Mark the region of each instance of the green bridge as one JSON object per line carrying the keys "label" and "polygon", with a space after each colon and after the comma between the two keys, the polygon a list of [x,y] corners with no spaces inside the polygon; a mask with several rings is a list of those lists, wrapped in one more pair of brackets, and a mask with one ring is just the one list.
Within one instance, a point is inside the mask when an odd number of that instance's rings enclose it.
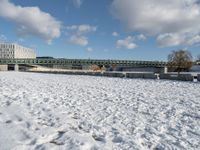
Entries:
{"label": "green bridge", "polygon": [[103,60],[85,59],[57,59],[53,58],[51,59],[0,59],[0,65],[7,65],[11,64],[26,65],[84,65],[100,65],[107,66],[114,65],[119,66],[136,67],[165,67],[167,63],[166,62],[156,61],[141,61],[123,60]]}
{"label": "green bridge", "polygon": [[46,58],[39,58],[35,59],[0,59],[0,70],[26,70],[31,67],[35,67],[37,68],[41,67],[41,66],[50,68],[67,69],[72,70],[70,69],[81,70],[90,70],[96,66],[100,67],[99,68],[103,67],[108,71],[122,71],[126,72],[130,71],[143,72],[154,72],[156,73],[165,71],[167,63],[166,62],[156,61],[143,61],[123,60],[105,60],[85,59],[66,59]]}

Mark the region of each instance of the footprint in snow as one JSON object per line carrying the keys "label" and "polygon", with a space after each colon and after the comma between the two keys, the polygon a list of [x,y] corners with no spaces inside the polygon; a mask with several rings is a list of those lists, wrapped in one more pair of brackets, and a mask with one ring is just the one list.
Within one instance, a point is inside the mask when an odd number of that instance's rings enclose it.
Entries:
{"label": "footprint in snow", "polygon": [[9,120],[5,121],[6,124],[8,124],[12,123],[12,120]]}
{"label": "footprint in snow", "polygon": [[115,143],[122,143],[123,141],[122,137],[116,136],[118,137],[114,137],[112,141]]}

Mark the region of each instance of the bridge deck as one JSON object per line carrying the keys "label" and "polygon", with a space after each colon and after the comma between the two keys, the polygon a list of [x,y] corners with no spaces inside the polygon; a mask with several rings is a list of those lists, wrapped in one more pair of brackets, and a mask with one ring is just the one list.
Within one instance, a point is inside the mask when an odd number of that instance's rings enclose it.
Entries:
{"label": "bridge deck", "polygon": [[109,65],[126,66],[136,66],[153,67],[162,67],[166,66],[167,63],[166,62],[156,61],[141,61],[123,60],[102,60],[84,59],[0,59],[0,64],[21,64],[38,65]]}

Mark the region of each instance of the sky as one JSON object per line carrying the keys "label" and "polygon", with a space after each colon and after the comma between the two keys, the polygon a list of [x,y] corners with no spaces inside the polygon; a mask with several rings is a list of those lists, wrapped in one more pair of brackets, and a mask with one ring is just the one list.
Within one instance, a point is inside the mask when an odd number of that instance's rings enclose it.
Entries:
{"label": "sky", "polygon": [[161,60],[165,61],[172,50],[177,50],[182,49],[190,51],[195,59],[200,53],[200,5],[199,0],[112,0],[50,0],[46,1],[42,0],[0,0],[0,42],[13,42],[28,47],[33,48],[36,52],[38,56],[52,56],[56,58],[107,59],[140,60]]}

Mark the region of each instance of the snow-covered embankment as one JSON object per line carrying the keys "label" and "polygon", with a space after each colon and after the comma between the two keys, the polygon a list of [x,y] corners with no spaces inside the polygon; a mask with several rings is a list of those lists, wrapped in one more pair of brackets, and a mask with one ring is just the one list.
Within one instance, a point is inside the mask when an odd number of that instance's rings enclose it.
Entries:
{"label": "snow-covered embankment", "polygon": [[129,79],[111,78],[84,76],[79,76],[44,74],[29,73],[9,72],[0,72],[0,149],[50,149],[152,149],[156,148],[161,149],[170,149],[174,148],[181,149],[200,149],[200,83],[194,83],[152,80]]}

